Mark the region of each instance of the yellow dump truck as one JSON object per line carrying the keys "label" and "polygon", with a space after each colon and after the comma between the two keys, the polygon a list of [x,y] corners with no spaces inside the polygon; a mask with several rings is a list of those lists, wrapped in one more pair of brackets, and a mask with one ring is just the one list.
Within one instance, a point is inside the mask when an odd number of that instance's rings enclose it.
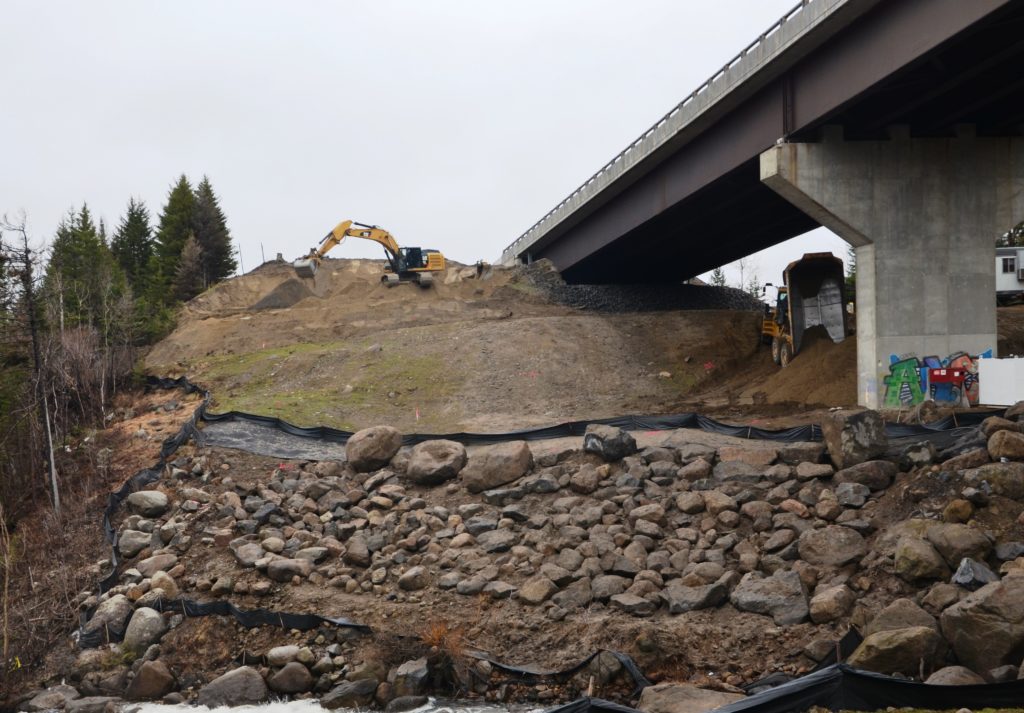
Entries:
{"label": "yellow dump truck", "polygon": [[784,368],[800,350],[805,331],[813,327],[822,326],[834,343],[842,342],[847,333],[847,315],[845,307],[845,278],[842,260],[830,253],[809,253],[788,265],[783,274],[783,286],[779,287],[775,306],[767,306],[762,325],[762,340],[771,343],[772,359]]}

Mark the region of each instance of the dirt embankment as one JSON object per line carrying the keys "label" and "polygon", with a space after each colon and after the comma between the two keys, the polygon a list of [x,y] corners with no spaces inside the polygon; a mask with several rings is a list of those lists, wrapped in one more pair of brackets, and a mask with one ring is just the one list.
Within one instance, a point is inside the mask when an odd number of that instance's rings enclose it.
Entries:
{"label": "dirt embankment", "polygon": [[155,373],[184,373],[213,390],[218,406],[279,416],[298,423],[354,428],[383,422],[408,431],[505,430],[578,418],[597,418],[631,412],[662,413],[682,410],[711,375],[741,369],[757,348],[760,316],[756,311],[714,308],[751,305],[751,299],[736,290],[688,286],[674,288],[567,286],[544,265],[476,273],[474,268],[453,267],[428,291],[406,284],[391,289],[379,283],[381,264],[376,261],[327,260],[315,280],[298,280],[288,264],[269,264],[203,294],[184,308],[178,329],[148,355],[146,368]]}

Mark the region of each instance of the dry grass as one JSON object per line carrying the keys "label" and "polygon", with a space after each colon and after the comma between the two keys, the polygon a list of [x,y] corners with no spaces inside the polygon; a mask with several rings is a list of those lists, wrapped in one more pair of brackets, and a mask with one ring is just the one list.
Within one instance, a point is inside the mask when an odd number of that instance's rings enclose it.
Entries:
{"label": "dry grass", "polygon": [[465,627],[460,625],[453,626],[442,619],[429,624],[420,635],[420,640],[433,651],[441,652],[453,659],[465,657],[467,643]]}

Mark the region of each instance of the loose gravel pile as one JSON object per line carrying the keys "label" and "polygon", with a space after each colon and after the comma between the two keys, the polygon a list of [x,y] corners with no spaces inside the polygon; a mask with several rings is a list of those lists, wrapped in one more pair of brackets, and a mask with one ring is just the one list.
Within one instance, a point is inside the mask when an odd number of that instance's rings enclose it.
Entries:
{"label": "loose gravel pile", "polygon": [[725,287],[678,284],[604,285],[570,285],[565,282],[549,260],[542,260],[520,268],[522,280],[543,292],[551,301],[578,309],[606,312],[658,311],[665,310],[742,310],[761,311],[764,303],[742,290]]}

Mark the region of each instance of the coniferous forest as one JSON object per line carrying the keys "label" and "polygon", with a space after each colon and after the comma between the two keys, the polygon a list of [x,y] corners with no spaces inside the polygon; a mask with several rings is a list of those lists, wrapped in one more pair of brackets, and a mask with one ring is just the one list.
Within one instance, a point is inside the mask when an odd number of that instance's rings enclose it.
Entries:
{"label": "coniferous forest", "polygon": [[130,197],[115,227],[106,225],[86,204],[71,207],[49,237],[28,232],[25,219],[5,216],[0,224],[0,451],[6,455],[0,465],[0,518],[17,518],[17,511],[45,497],[59,510],[64,481],[74,468],[62,462],[62,445],[70,436],[101,426],[110,418],[112,398],[132,383],[140,351],[172,331],[178,307],[210,286],[235,274],[237,267],[232,239],[225,215],[210,180],[205,176],[194,186],[184,174],[171,185],[165,204],[155,218],[144,202]]}

